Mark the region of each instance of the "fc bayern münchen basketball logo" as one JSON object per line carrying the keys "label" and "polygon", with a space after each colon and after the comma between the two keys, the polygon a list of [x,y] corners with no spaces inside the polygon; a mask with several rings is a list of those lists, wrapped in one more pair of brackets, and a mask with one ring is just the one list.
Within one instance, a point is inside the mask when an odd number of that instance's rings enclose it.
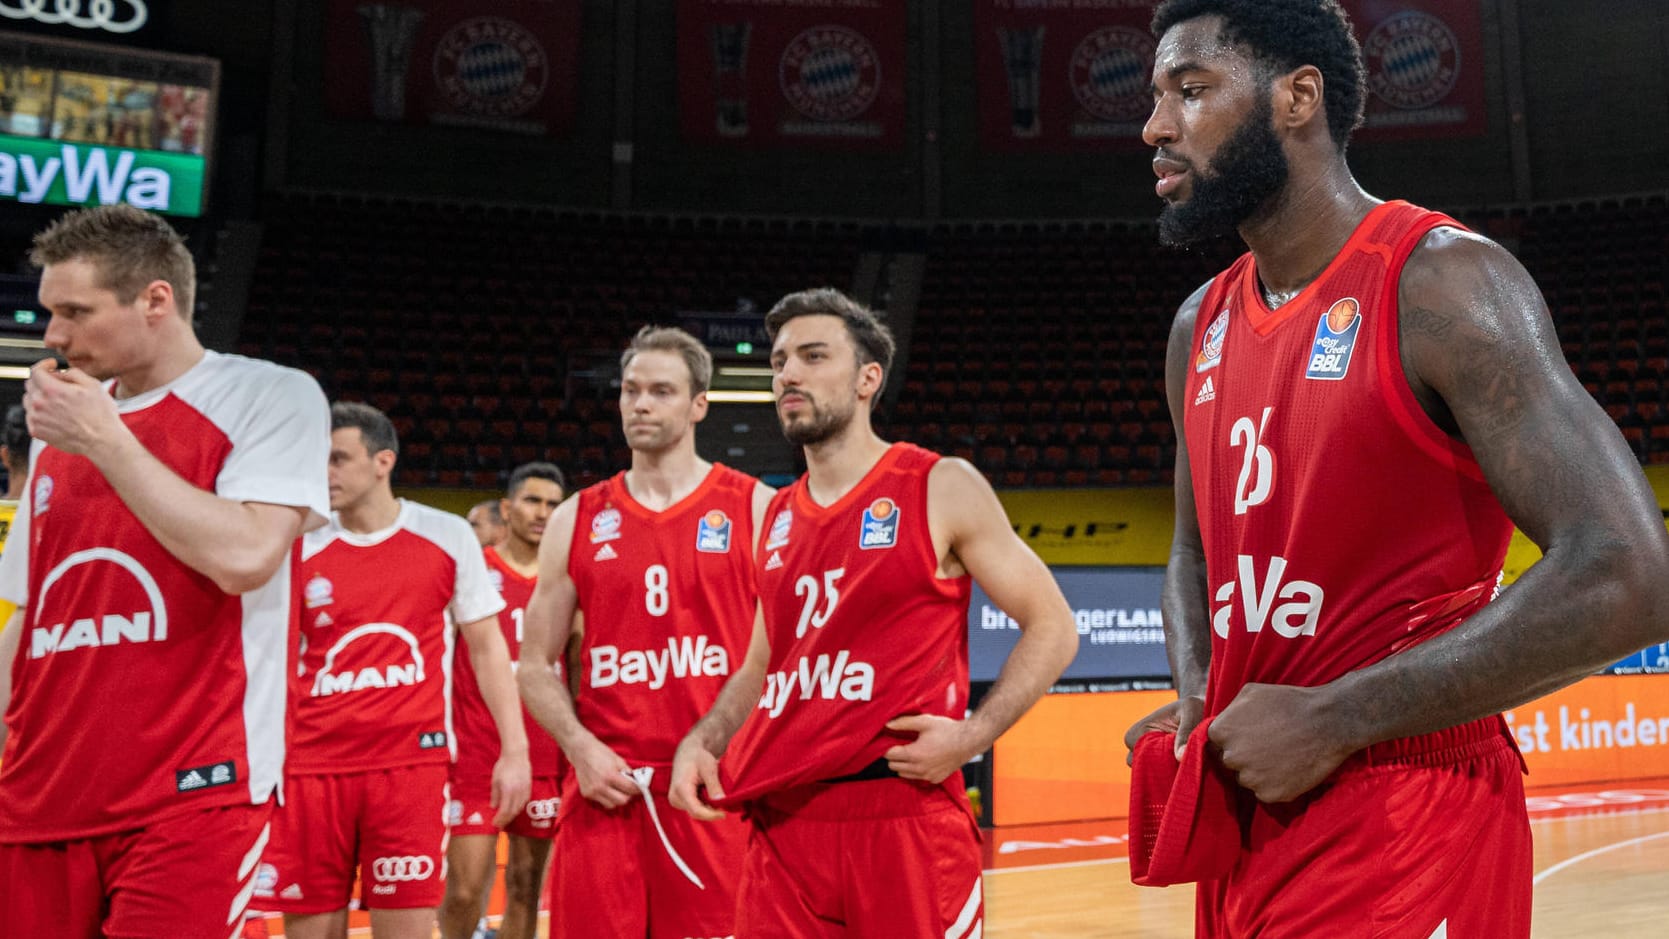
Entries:
{"label": "fc bayern m\u00fcnchen basketball logo", "polygon": [[795,109],[810,119],[827,122],[845,121],[856,117],[869,108],[878,94],[880,83],[880,64],[876,49],[866,37],[846,27],[825,25],[805,30],[788,43],[780,59],[779,77],[784,96]]}
{"label": "fc bayern m\u00fcnchen basketball logo", "polygon": [[1150,75],[1155,53],[1155,41],[1143,31],[1121,26],[1099,28],[1083,38],[1074,50],[1069,65],[1069,83],[1080,105],[1092,116],[1107,121],[1128,121],[1143,117],[1151,110]]}
{"label": "fc bayern m\u00fcnchen basketball logo", "polygon": [[1418,109],[1436,104],[1453,88],[1459,74],[1460,50],[1457,38],[1443,21],[1424,12],[1406,11],[1385,19],[1371,32],[1363,46],[1369,85],[1374,94],[1389,105],[1402,109]]}
{"label": "fc bayern m\u00fcnchen basketball logo", "polygon": [[509,117],[524,113],[542,98],[549,75],[549,60],[537,36],[516,22],[497,17],[480,17],[460,23],[444,35],[437,45],[433,63],[436,82],[449,105],[465,113],[496,117]]}

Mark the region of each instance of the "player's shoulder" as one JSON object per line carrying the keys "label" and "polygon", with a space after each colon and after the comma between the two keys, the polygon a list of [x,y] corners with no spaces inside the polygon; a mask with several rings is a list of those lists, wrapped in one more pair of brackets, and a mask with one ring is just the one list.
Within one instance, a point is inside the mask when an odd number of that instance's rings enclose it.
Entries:
{"label": "player's shoulder", "polygon": [[203,361],[184,376],[174,389],[175,395],[220,424],[231,425],[301,409],[312,409],[323,418],[329,412],[326,399],[316,380],[304,371],[268,361],[235,354],[207,351]]}
{"label": "player's shoulder", "polygon": [[481,547],[467,521],[458,515],[414,501],[401,499],[402,511],[400,526],[413,534],[435,543],[453,553],[479,553]]}

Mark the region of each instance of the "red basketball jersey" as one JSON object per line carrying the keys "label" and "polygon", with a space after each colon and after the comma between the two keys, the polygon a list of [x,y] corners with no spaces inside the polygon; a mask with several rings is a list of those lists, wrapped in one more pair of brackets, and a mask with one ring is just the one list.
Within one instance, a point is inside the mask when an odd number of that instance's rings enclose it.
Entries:
{"label": "red basketball jersey", "polygon": [[922,713],[963,719],[968,701],[967,609],[971,593],[971,578],[941,579],[928,521],[928,475],[939,456],[911,444],[894,444],[858,485],[831,506],[820,506],[810,497],[804,477],[775,496],[766,517],[772,522],[757,556],[760,595],[771,652],[766,684],[759,705],[735,737],[722,764],[728,803],[735,804],[778,790],[854,773],[914,736],[891,733],[883,726],[897,716]]}
{"label": "red basketball jersey", "polygon": [[[460,642],[455,658],[454,723],[457,757],[453,778],[490,780],[492,769],[500,754],[500,742],[496,725],[481,693],[466,640]],[[505,608],[498,617],[512,663],[516,663],[520,652],[525,609],[536,585],[536,578],[523,576],[507,563],[493,546],[483,550],[489,580],[504,600]],[[535,778],[559,775],[560,751],[555,741],[522,707],[528,740],[530,764]]]}
{"label": "red basketball jersey", "polygon": [[1254,260],[1248,253],[1212,283],[1200,308],[1182,411],[1207,570],[1213,644],[1207,713],[1218,713],[1248,681],[1317,686],[1444,632],[1492,599],[1512,527],[1467,446],[1453,440],[1427,417],[1407,384],[1399,356],[1397,288],[1404,263],[1421,239],[1435,227],[1460,227],[1451,219],[1398,201],[1375,207],[1323,274],[1276,312],[1264,303]]}
{"label": "red basketball jersey", "polygon": [[400,515],[391,527],[367,535],[348,531],[337,522],[304,537],[299,580],[303,589],[301,666],[291,684],[294,718],[289,772],[339,774],[450,761],[452,733],[450,706],[455,623],[474,622],[499,612],[505,605],[489,579],[479,544],[464,519],[402,499]]}
{"label": "red basketball jersey", "polygon": [[[171,554],[138,520],[90,460],[37,443],[25,496],[0,567],[0,595],[23,608],[6,717],[9,733],[0,767],[0,843],[72,840],[143,827],[168,813],[266,801],[277,785],[284,760],[285,680],[295,635],[292,551],[266,586],[231,596]],[[327,515],[328,407],[316,383],[303,373],[251,359],[212,353],[170,384],[115,403],[122,421],[150,453],[186,482],[223,498],[309,508],[311,527]]]}
{"label": "red basketball jersey", "polygon": [[717,464],[691,494],[662,512],[650,511],[630,496],[623,473],[582,491],[568,565],[584,617],[577,713],[585,727],[630,764],[669,764],[679,740],[709,708],[746,653],[757,605],[751,551],[753,540],[752,499],[758,480]]}

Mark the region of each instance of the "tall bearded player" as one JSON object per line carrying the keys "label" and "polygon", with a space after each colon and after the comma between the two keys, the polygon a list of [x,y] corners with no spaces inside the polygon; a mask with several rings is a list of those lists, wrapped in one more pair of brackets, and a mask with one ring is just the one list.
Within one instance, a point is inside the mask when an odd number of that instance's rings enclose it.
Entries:
{"label": "tall bearded player", "polygon": [[[678,747],[672,799],[700,819],[719,819],[717,806],[744,807],[752,829],[739,892],[737,939],[780,937],[940,936],[970,939],[984,930],[979,835],[961,778],[961,766],[983,752],[1051,686],[1077,652],[1074,618],[1047,568],[1015,535],[989,484],[970,464],[876,436],[869,415],[892,362],[893,338],[874,313],[830,288],[784,296],[766,318],[778,411],[786,437],[804,448],[808,473],[773,499],[756,561],[762,612],[745,664],[710,712]],[[1023,632],[997,681],[977,709],[968,714],[967,610],[974,580]]]}

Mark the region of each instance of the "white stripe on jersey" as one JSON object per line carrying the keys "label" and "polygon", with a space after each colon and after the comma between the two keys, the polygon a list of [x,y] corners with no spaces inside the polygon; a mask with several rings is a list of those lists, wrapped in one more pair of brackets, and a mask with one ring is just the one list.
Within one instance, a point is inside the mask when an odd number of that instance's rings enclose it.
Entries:
{"label": "white stripe on jersey", "polygon": [[285,753],[286,668],[291,610],[292,555],[287,551],[277,571],[265,585],[242,595],[242,646],[246,683],[243,707],[249,773],[248,786],[252,804],[267,802],[281,782]]}
{"label": "white stripe on jersey", "polygon": [[978,939],[982,934],[982,919],[975,918],[979,911],[982,897],[982,877],[976,877],[972,890],[956,921],[944,934],[945,939]]}

